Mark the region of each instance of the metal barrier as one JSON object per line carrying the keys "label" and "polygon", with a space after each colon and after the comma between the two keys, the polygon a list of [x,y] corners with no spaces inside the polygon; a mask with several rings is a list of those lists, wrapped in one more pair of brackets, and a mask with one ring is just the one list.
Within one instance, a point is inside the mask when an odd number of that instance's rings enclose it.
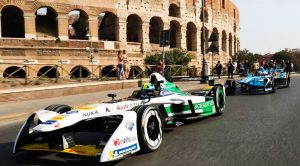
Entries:
{"label": "metal barrier", "polygon": [[[81,65],[69,64],[32,64],[10,63],[0,63],[0,77],[3,83],[5,80],[16,81],[21,84],[28,84],[35,83],[38,81],[48,81],[52,82],[57,83],[61,80],[72,81],[78,81],[78,82],[90,80],[98,81],[113,80],[117,80],[118,76],[118,68],[114,65],[93,65],[93,67],[90,65],[85,66]],[[165,65],[165,77],[181,76],[196,77],[197,75],[197,68],[180,65]],[[127,68],[127,79],[135,79],[148,77],[152,72],[155,72],[155,65],[147,65],[143,66],[133,65]],[[9,68],[13,68],[12,69],[8,71]],[[93,71],[88,70],[91,68]]]}

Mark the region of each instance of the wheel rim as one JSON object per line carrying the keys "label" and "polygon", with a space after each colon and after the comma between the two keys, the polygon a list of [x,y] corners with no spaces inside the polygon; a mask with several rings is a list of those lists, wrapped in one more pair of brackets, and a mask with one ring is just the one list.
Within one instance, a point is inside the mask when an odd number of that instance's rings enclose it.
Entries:
{"label": "wheel rim", "polygon": [[225,106],[224,97],[222,91],[219,92],[219,98],[218,100],[220,111],[221,112],[225,111],[224,110],[224,104]]}
{"label": "wheel rim", "polygon": [[162,134],[161,121],[158,114],[156,110],[149,110],[145,115],[144,132],[146,141],[149,147],[149,148],[154,149],[158,148],[160,146],[162,139]]}

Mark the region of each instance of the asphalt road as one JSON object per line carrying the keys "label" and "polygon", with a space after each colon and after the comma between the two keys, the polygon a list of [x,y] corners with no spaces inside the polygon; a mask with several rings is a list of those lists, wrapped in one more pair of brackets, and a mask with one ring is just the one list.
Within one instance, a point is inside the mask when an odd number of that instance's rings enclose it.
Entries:
{"label": "asphalt road", "polygon": [[[198,165],[235,165],[240,166],[251,165],[271,165],[276,165],[288,166],[300,164],[300,96],[300,77],[293,77],[291,87],[280,89],[274,94],[242,95],[228,96],[226,103],[227,104],[226,111],[222,116],[216,116],[203,119],[165,132],[163,142],[161,146],[157,151],[146,154],[138,154],[121,161],[112,164],[122,166],[129,165],[134,166],[175,165]],[[0,157],[1,165],[79,165],[100,165],[95,158],[81,158],[56,154],[41,153],[41,154],[24,153],[13,158],[11,152],[14,138],[21,123],[12,121],[8,124],[1,124],[0,131]]]}

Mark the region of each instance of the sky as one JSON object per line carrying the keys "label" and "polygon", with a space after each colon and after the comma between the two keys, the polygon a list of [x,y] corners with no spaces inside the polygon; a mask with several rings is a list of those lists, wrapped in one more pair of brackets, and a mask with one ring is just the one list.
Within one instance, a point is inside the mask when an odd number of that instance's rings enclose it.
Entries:
{"label": "sky", "polygon": [[230,0],[240,9],[240,33],[241,49],[245,48],[249,50],[254,53],[264,54],[269,53],[274,53],[282,50],[286,48],[300,48],[300,0]]}

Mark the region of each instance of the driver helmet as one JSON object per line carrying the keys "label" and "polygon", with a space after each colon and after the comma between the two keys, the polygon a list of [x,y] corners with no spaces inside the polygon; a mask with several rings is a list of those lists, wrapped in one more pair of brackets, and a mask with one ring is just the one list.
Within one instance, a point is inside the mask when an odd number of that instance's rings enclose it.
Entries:
{"label": "driver helmet", "polygon": [[144,83],[141,90],[141,97],[143,98],[147,98],[148,97],[148,93],[154,93],[155,92],[155,88],[153,84],[149,82],[145,83]]}

